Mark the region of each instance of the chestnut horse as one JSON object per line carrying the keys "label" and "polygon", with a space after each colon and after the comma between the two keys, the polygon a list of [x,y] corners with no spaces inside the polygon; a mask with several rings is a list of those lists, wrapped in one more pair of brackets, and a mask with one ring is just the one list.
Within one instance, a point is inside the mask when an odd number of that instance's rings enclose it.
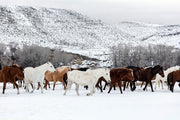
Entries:
{"label": "chestnut horse", "polygon": [[3,92],[2,92],[4,95],[6,87],[6,83],[9,82],[13,84],[17,89],[17,94],[19,94],[19,87],[16,83],[17,80],[23,80],[24,78],[24,72],[23,74],[24,69],[23,67],[19,67],[15,65],[11,65],[13,66],[7,66],[3,68],[2,69],[0,73],[0,82],[3,82]]}
{"label": "chestnut horse", "polygon": [[180,70],[176,70],[178,71],[174,71],[168,74],[167,78],[167,82],[168,86],[169,87],[171,92],[175,91],[174,90],[173,91],[175,83],[178,82],[179,82],[179,86],[180,84]]}
{"label": "chestnut horse", "polygon": [[[135,86],[135,82],[134,81],[137,81],[139,79],[140,75],[141,68],[139,67],[132,66],[129,66],[125,68],[132,69],[133,70],[133,74],[134,78],[133,85]],[[125,89],[126,83],[125,85],[124,83],[124,91]]]}
{"label": "chestnut horse", "polygon": [[[109,94],[113,86],[114,86],[117,82],[120,89],[121,94],[122,94],[122,90],[121,87],[122,81],[129,81],[132,85],[132,83],[134,79],[133,74],[133,70],[125,68],[113,68],[115,69],[111,69],[110,72],[110,76],[111,80],[110,87],[108,92]],[[132,88],[131,89],[132,91]]]}
{"label": "chestnut horse", "polygon": [[46,90],[47,88],[47,84],[51,81],[53,81],[54,82],[53,87],[53,91],[55,88],[55,86],[57,81],[62,82],[62,83],[64,87],[65,90],[66,88],[67,83],[66,80],[63,79],[67,79],[67,72],[71,70],[69,66],[64,66],[56,68],[56,72],[55,73],[49,72],[51,71],[46,71],[45,74],[45,79],[46,83],[45,81],[45,86],[44,86]]}
{"label": "chestnut horse", "polygon": [[[162,67],[158,65],[154,67],[149,67],[145,69],[141,69],[140,74],[139,81],[146,82],[144,89],[143,87],[144,92],[148,84],[150,84],[152,92],[154,92],[153,89],[152,82],[151,81],[156,74],[159,73],[163,78],[164,76],[163,67]],[[134,87],[134,91],[136,89],[135,85]]]}

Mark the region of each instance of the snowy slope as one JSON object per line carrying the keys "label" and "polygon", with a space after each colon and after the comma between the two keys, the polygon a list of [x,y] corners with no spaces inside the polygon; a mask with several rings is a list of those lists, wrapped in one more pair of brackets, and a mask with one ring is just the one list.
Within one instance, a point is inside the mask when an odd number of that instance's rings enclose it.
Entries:
{"label": "snowy slope", "polygon": [[154,25],[141,23],[129,22],[122,22],[117,25],[113,25],[107,24],[99,20],[92,19],[86,16],[71,10],[48,8],[27,7],[23,6],[0,6],[0,42],[7,43],[12,42],[16,42],[22,45],[24,44],[28,45],[35,44],[42,46],[48,46],[48,47],[61,49],[70,52],[72,52],[104,60],[108,59],[109,52],[109,48],[119,43],[124,44],[140,45],[155,44],[159,44],[172,45],[176,47],[180,48],[180,25],[171,25],[167,26],[159,25]]}

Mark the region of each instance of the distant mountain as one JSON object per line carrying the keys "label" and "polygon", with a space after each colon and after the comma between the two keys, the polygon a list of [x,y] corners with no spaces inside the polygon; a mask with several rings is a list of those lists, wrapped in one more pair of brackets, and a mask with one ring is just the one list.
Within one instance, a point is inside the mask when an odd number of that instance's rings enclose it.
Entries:
{"label": "distant mountain", "polygon": [[47,46],[53,48],[58,48],[70,52],[78,53],[84,55],[101,59],[107,59],[109,52],[109,48],[120,43],[123,44],[141,45],[156,44],[172,45],[172,46],[180,48],[180,25],[154,25],[141,23],[129,22],[122,22],[116,25],[107,24],[99,20],[92,19],[86,16],[71,10],[48,8],[27,7],[23,6],[0,6],[0,42],[4,43],[15,42],[21,45],[25,44],[28,45],[34,44],[42,46]]}

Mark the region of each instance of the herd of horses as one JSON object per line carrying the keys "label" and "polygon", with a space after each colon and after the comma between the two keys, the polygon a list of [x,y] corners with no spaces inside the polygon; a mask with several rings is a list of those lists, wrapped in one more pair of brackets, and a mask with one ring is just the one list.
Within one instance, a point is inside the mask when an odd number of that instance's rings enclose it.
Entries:
{"label": "herd of horses", "polygon": [[[119,68],[111,68],[113,69],[105,68],[95,68],[97,69],[84,68],[74,69],[69,66],[62,66],[55,69],[52,63],[48,62],[44,64],[37,67],[27,67],[25,68],[21,66],[15,64],[15,65],[3,67],[0,72],[0,82],[3,82],[3,90],[2,92],[4,95],[6,87],[6,83],[10,82],[17,88],[17,92],[19,95],[19,90],[20,84],[17,84],[17,80],[18,82],[23,83],[25,91],[33,93],[36,88],[41,89],[41,93],[43,93],[43,86],[46,90],[48,85],[50,89],[50,82],[54,82],[53,85],[53,90],[55,90],[56,82],[58,81],[62,83],[65,91],[63,95],[66,95],[67,91],[71,89],[72,84],[76,85],[75,91],[76,90],[78,96],[79,94],[79,86],[83,86],[91,92],[86,95],[93,95],[95,92],[95,88],[100,89],[102,93],[104,91],[109,83],[110,85],[108,93],[110,93],[113,87],[115,90],[118,85],[121,93],[122,93],[122,85],[124,90],[130,85],[130,90],[133,91],[135,90],[138,83],[140,83],[136,81],[141,81],[141,87],[145,83],[143,90],[147,90],[146,89],[149,83],[152,92],[154,91],[153,89],[152,80],[154,80],[156,85],[155,86],[155,90],[160,83],[161,83],[163,90],[163,85],[167,85],[169,89],[173,92],[174,86],[176,82],[179,82],[179,88],[180,86],[180,66],[171,67],[164,71],[162,66],[156,65],[158,66],[144,68],[140,67],[131,66]],[[104,89],[101,82],[105,82]],[[32,91],[30,91],[29,87],[32,87]]]}

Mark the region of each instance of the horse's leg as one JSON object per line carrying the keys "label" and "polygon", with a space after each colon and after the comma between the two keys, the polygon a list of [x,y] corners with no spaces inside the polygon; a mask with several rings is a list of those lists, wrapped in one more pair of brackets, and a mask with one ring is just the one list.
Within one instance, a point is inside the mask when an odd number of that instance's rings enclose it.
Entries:
{"label": "horse's leg", "polygon": [[33,83],[30,83],[30,84],[33,89]]}
{"label": "horse's leg", "polygon": [[126,88],[128,88],[130,82],[128,81]]}
{"label": "horse's leg", "polygon": [[[97,84],[96,83],[96,87],[100,89],[102,94],[103,91],[102,88],[102,85]],[[99,83],[101,84],[101,82]]]}
{"label": "horse's leg", "polygon": [[16,82],[13,82],[13,84],[17,89],[17,94],[19,94],[19,87]]}
{"label": "horse's leg", "polygon": [[157,88],[158,80],[156,80],[155,85],[155,90]]}
{"label": "horse's leg", "polygon": [[18,83],[19,87],[22,87],[22,80],[18,80]]}
{"label": "horse's leg", "polygon": [[47,90],[47,86],[48,82],[46,79],[45,82],[44,88]]}
{"label": "horse's leg", "polygon": [[105,89],[108,84],[108,82],[104,79],[103,81],[105,82],[105,85],[103,89],[104,91]]}
{"label": "horse's leg", "polygon": [[125,91],[126,85],[126,81],[122,82],[124,83],[124,86],[123,91]]}
{"label": "horse's leg", "polygon": [[25,91],[28,92],[29,92],[29,87],[28,89],[29,82],[25,82]]}
{"label": "horse's leg", "polygon": [[121,94],[122,94],[121,82],[122,81],[118,82],[118,84]]}
{"label": "horse's leg", "polygon": [[73,82],[68,81],[67,84],[66,91],[65,89],[64,95],[66,95],[68,88],[70,91],[72,83]]}
{"label": "horse's leg", "polygon": [[93,94],[94,92],[95,94],[95,86],[91,85],[89,87],[90,91],[91,92],[86,95],[89,96]]}
{"label": "horse's leg", "polygon": [[[142,89],[145,91],[147,86],[149,82],[146,82],[146,84],[144,88]],[[143,82],[144,82],[144,81],[143,80]]]}
{"label": "horse's leg", "polygon": [[133,82],[127,82],[130,83],[130,87],[131,91],[135,91],[133,89]]}
{"label": "horse's leg", "polygon": [[173,81],[171,86],[170,84],[170,91],[173,92],[174,90],[174,86],[175,82]]}
{"label": "horse's leg", "polygon": [[79,86],[80,85],[76,84],[76,90],[78,97],[79,95]]}
{"label": "horse's leg", "polygon": [[6,85],[6,81],[4,81],[3,84],[3,93],[2,91],[3,95],[5,93]]}
{"label": "horse's leg", "polygon": [[66,86],[67,86],[67,80],[66,82],[67,78],[67,74],[66,72],[63,76],[63,80]]}
{"label": "horse's leg", "polygon": [[115,91],[116,89],[116,84],[113,85],[114,89]]}
{"label": "horse's leg", "polygon": [[140,87],[142,88],[142,87],[144,83],[144,81],[142,82]]}
{"label": "horse's leg", "polygon": [[160,88],[160,79],[158,82],[158,88]]}
{"label": "horse's leg", "polygon": [[138,80],[134,80],[132,83],[133,87],[132,90],[133,92],[136,88],[135,82]]}
{"label": "horse's leg", "polygon": [[53,85],[53,89],[54,91],[55,87],[57,81],[55,79]]}
{"label": "horse's leg", "polygon": [[163,84],[164,84],[164,80],[161,80],[161,85],[162,89],[164,89]]}
{"label": "horse's leg", "polygon": [[36,88],[36,85],[34,84],[36,84],[34,80],[32,85],[33,89],[31,92],[32,94]]}
{"label": "horse's leg", "polygon": [[150,84],[152,92],[154,92],[153,89],[152,82],[150,80]]}
{"label": "horse's leg", "polygon": [[13,89],[15,89],[15,85],[13,83]]}
{"label": "horse's leg", "polygon": [[48,81],[48,85],[50,89],[50,83]]}
{"label": "horse's leg", "polygon": [[102,92],[103,92],[102,87],[102,82],[103,78],[102,77],[98,79],[98,81],[95,86],[96,86],[98,90],[98,87],[101,91]]}
{"label": "horse's leg", "polygon": [[62,84],[63,82],[64,89],[65,91],[66,87],[66,84],[63,80]]}
{"label": "horse's leg", "polygon": [[41,89],[41,93],[43,93],[43,82],[41,82],[37,84],[40,84]]}
{"label": "horse's leg", "polygon": [[110,85],[110,87],[108,92],[109,94],[112,88],[115,84],[115,82],[111,82]]}
{"label": "horse's leg", "polygon": [[38,91],[41,86],[40,82],[38,82],[38,86],[37,89]]}

